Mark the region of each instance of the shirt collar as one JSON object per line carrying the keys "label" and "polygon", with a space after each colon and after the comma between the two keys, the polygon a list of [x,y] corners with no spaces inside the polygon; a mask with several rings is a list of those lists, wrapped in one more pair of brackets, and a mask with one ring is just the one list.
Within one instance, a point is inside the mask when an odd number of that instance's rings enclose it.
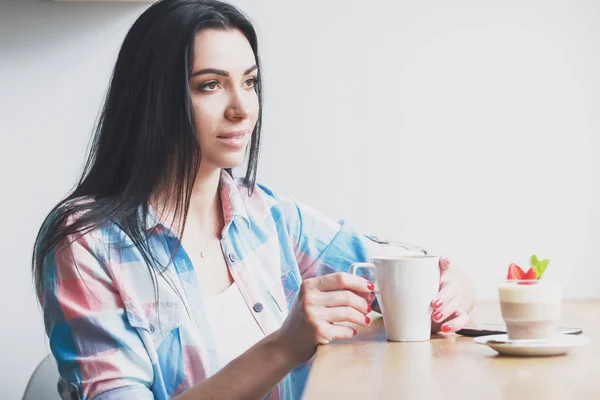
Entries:
{"label": "shirt collar", "polygon": [[[250,229],[250,221],[245,203],[240,192],[242,190],[247,190],[245,187],[237,183],[231,175],[227,171],[223,169],[220,176],[219,189],[222,203],[224,219],[224,233],[228,228],[236,216],[242,218],[248,225]],[[146,234],[159,228],[166,234],[175,236],[162,222],[151,205],[148,202],[145,223]],[[144,206],[140,205],[138,212],[140,219],[144,219]]]}
{"label": "shirt collar", "polygon": [[237,183],[227,171],[223,169],[221,172],[220,182],[219,186],[221,197],[225,222],[225,229],[227,228],[235,217],[239,217],[245,220],[250,228],[250,221],[245,203],[240,192],[242,190],[247,190],[247,188]]}

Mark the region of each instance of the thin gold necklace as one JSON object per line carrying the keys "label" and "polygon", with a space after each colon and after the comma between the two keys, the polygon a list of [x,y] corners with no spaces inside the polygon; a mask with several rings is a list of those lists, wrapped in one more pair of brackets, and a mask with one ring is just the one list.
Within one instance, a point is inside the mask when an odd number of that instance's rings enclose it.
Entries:
{"label": "thin gold necklace", "polygon": [[199,252],[201,258],[205,258],[205,253],[213,238],[218,240],[218,236],[213,232],[208,238],[205,245],[203,249],[190,242],[189,244],[193,249],[194,250]]}
{"label": "thin gold necklace", "polygon": [[[199,252],[201,258],[205,258],[205,253],[209,245],[210,245],[211,239],[215,238],[215,239],[219,240],[219,237],[214,233],[218,231],[218,228],[213,231],[213,232],[207,239],[203,250],[202,250],[194,244],[190,242],[188,245],[190,247],[194,250]],[[159,220],[162,220],[163,216],[158,210],[159,209],[153,207],[153,211],[157,214],[157,217],[159,217]]]}
{"label": "thin gold necklace", "polygon": [[210,243],[212,238],[216,238],[216,236],[214,234],[208,237],[207,244],[205,245],[204,250],[200,251],[200,254],[201,258],[205,258],[205,252],[207,249]]}

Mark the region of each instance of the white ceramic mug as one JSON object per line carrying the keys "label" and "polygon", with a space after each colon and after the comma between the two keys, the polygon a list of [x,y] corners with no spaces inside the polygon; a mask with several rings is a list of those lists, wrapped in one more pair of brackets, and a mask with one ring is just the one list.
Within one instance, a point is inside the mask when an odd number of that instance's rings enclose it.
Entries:
{"label": "white ceramic mug", "polygon": [[356,275],[357,271],[362,268],[370,269],[374,272],[373,281],[375,287],[374,291],[382,312],[387,339],[391,341],[425,341],[430,339],[431,331],[431,317],[433,310],[430,304],[438,293],[440,281],[439,256],[420,255],[418,256],[387,256],[373,257],[370,263],[353,263],[350,269],[350,273]]}

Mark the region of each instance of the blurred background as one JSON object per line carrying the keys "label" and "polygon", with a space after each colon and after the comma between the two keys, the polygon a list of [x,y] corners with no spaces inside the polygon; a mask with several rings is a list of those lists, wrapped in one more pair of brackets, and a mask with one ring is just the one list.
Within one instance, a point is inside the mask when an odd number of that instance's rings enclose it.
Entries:
{"label": "blurred background", "polygon": [[[551,260],[546,276],[563,282],[566,298],[600,298],[600,1],[464,1],[444,2],[317,0],[274,2],[234,0],[255,21],[260,40],[265,88],[263,144],[258,180],[282,194],[289,195],[337,219],[343,219],[366,232],[413,243],[450,258],[470,273],[481,299],[496,299],[496,284],[505,277],[510,262],[526,267],[532,253]],[[19,399],[36,364],[49,352],[42,321],[31,281],[30,260],[33,241],[44,215],[72,188],[82,167],[91,132],[104,95],[119,46],[130,25],[150,3],[57,3],[47,0],[0,0],[0,169],[2,189],[0,200],[5,222],[0,249],[3,275],[0,284],[2,315],[0,399]]]}

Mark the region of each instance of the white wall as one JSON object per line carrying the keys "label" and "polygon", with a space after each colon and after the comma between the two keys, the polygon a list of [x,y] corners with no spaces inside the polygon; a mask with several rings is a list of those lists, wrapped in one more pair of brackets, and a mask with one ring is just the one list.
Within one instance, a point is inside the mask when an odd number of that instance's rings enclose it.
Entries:
{"label": "white wall", "polygon": [[[600,297],[600,141],[600,3],[593,1],[500,1],[492,2],[462,1],[433,3],[341,1],[265,2],[237,0],[256,22],[261,40],[266,86],[265,127],[259,180],[337,218],[344,218],[363,230],[420,244],[451,257],[472,274],[480,298],[495,298],[495,284],[504,277],[509,262],[524,263],[532,252],[552,260],[547,275],[563,281],[568,298]],[[0,252],[5,278],[0,280],[0,302],[3,314],[0,371],[0,399],[19,398],[33,368],[47,351],[40,313],[34,300],[29,267],[31,246],[40,221],[51,206],[70,189],[78,173],[117,50],[128,27],[148,5],[138,4],[58,4],[43,0],[1,0],[0,5],[0,169],[5,227]]]}
{"label": "white wall", "polygon": [[63,4],[42,0],[0,0],[0,181],[2,185],[0,200],[4,224],[0,249],[3,277],[0,281],[0,305],[2,312],[0,343],[0,399],[20,399],[28,379],[35,366],[48,352],[40,310],[35,299],[30,270],[31,249],[39,224],[49,210],[73,185],[82,164],[92,126],[105,91],[117,49],[128,28],[148,4]]}

